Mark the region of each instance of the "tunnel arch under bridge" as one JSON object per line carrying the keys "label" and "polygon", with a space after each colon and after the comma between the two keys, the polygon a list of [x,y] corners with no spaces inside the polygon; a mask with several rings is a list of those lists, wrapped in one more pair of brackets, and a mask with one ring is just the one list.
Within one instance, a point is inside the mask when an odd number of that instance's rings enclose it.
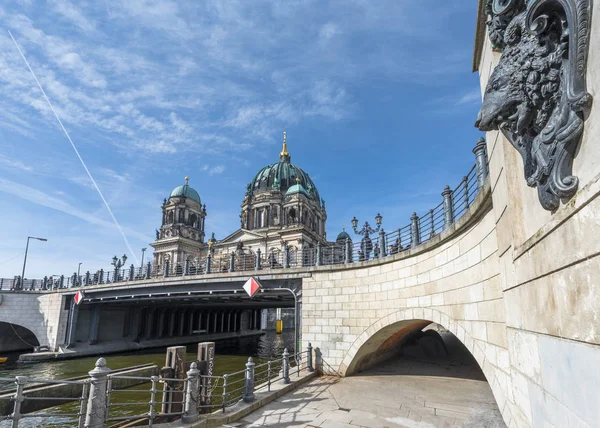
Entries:
{"label": "tunnel arch under bridge", "polygon": [[28,328],[21,325],[9,322],[0,321],[0,352],[7,352],[27,350],[33,350],[33,348],[39,346],[40,343],[34,332],[33,332]]}

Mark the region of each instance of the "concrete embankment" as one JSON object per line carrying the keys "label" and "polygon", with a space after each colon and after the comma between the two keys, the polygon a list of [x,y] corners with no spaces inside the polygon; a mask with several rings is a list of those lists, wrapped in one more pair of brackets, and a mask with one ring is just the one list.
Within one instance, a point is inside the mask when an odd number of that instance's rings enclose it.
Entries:
{"label": "concrete embankment", "polygon": [[193,343],[231,339],[263,335],[265,331],[244,331],[240,332],[234,332],[196,335],[181,337],[174,337],[134,342],[125,339],[106,342],[102,342],[91,345],[77,342],[74,348],[63,348],[58,352],[43,352],[23,354],[19,356],[19,362],[34,362],[69,359],[93,356],[104,356],[108,354],[154,348],[184,345],[189,343]]}
{"label": "concrete embankment", "polygon": [[[25,387],[24,392],[25,396],[33,399],[25,399],[21,405],[21,413],[29,413],[78,400],[82,397],[82,384],[73,383],[63,384],[47,384],[39,383],[29,385]],[[159,367],[154,364],[146,364],[112,371],[111,375],[128,376],[133,376],[149,378],[151,376],[158,375],[159,371]],[[10,415],[13,411],[13,401],[9,400],[15,393],[14,389],[12,390],[4,390],[0,395],[0,416]],[[111,385],[115,389],[123,389],[142,384],[146,382],[145,380],[114,378]],[[64,380],[73,381],[79,381],[89,379],[88,375]]]}

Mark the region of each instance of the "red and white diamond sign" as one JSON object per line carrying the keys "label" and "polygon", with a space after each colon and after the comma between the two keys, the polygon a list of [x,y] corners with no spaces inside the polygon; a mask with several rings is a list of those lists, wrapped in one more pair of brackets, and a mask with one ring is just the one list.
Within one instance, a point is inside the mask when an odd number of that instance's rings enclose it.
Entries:
{"label": "red and white diamond sign", "polygon": [[74,299],[76,304],[78,305],[83,301],[84,297],[84,296],[83,292],[79,291],[75,294]]}
{"label": "red and white diamond sign", "polygon": [[244,285],[243,288],[251,298],[256,292],[258,292],[261,287],[261,284],[254,277],[250,277]]}

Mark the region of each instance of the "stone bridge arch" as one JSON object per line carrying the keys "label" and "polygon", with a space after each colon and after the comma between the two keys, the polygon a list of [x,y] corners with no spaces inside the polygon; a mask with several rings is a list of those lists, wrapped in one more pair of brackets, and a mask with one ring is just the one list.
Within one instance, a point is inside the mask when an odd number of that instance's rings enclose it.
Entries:
{"label": "stone bridge arch", "polygon": [[0,319],[0,352],[8,352],[32,349],[36,346],[41,345],[35,333],[30,330],[30,329],[18,324],[9,322],[1,321]]}
{"label": "stone bridge arch", "polygon": [[[0,293],[2,297],[0,305],[0,323],[4,323],[7,332],[12,332],[11,325],[19,326],[31,332],[38,342],[36,345],[48,346],[50,350],[57,350],[59,345],[64,344],[67,323],[68,311],[65,298],[62,294],[55,292],[48,293],[25,291],[10,291],[12,292]],[[0,351],[4,351],[2,340],[4,329],[0,333]]]}

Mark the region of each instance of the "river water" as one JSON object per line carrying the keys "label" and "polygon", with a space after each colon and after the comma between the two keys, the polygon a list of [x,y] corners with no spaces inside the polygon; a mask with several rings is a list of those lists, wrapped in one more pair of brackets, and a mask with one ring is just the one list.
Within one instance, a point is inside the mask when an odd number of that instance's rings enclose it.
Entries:
{"label": "river water", "polygon": [[[222,375],[243,370],[249,356],[254,357],[256,363],[275,357],[280,357],[286,347],[290,353],[294,352],[294,335],[292,330],[279,335],[274,332],[265,332],[264,335],[216,341],[214,375]],[[79,376],[84,376],[93,369],[98,356],[67,360],[24,364],[15,362],[18,355],[10,354],[8,363],[0,364],[0,376],[5,378],[19,376],[25,376],[41,379],[64,379]],[[103,355],[109,368],[116,369],[148,363],[153,363],[162,367],[165,363],[166,347],[116,354]],[[72,426],[72,419],[56,417],[49,419],[32,418],[22,420],[18,427],[61,427]],[[76,413],[75,403],[41,411],[45,413]],[[125,411],[120,411],[119,415],[141,414],[148,411],[148,406],[143,407],[131,406]],[[197,356],[197,344],[188,344],[187,348],[186,361],[194,361]],[[134,401],[148,401],[148,393],[130,393],[128,399]],[[14,383],[0,382],[0,390],[14,387]],[[149,384],[134,387],[134,389],[150,389]],[[0,428],[10,426],[9,421],[0,422]]]}

